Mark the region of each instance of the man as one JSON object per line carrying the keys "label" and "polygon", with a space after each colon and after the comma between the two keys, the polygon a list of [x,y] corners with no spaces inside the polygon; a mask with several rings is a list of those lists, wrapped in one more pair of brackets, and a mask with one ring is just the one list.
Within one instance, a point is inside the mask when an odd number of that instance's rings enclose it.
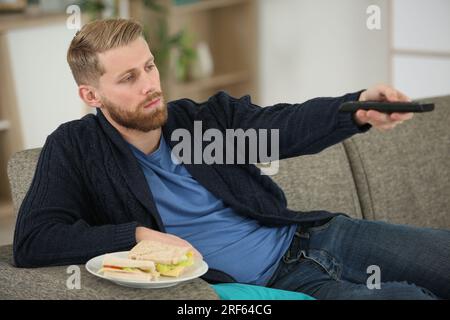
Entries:
{"label": "man", "polygon": [[[62,125],[49,136],[42,151],[31,187],[20,209],[14,241],[14,257],[17,267],[28,267],[84,263],[90,258],[108,252],[127,250],[143,239],[152,239],[196,248],[211,267],[205,278],[210,281],[247,283],[303,292],[320,299],[397,298],[450,298],[449,231],[417,228],[351,219],[345,215],[323,211],[297,213],[288,209],[283,192],[253,165],[177,163],[171,160],[171,151],[176,145],[172,135],[178,128],[193,133],[194,121],[201,121],[204,129],[279,129],[279,155],[280,159],[318,152],[355,134],[366,131],[372,126],[384,131],[412,118],[412,114],[382,114],[375,111],[359,111],[354,114],[339,113],[337,109],[342,102],[356,100],[409,101],[407,97],[393,88],[381,85],[337,98],[319,98],[297,105],[281,104],[265,108],[253,105],[248,97],[234,99],[222,91],[201,104],[185,99],[164,104],[158,71],[139,24],[127,20],[115,19],[92,22],[84,26],[71,42],[67,57],[82,100],[97,109],[97,113]],[[383,283],[380,290],[369,290],[366,285],[367,269],[371,264],[381,267]]]}

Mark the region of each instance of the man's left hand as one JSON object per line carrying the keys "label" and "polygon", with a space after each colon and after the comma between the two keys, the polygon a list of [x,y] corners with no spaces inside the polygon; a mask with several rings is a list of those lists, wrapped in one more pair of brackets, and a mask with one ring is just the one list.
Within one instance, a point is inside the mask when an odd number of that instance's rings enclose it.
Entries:
{"label": "man's left hand", "polygon": [[[369,123],[375,128],[381,131],[386,131],[394,128],[395,126],[413,118],[413,113],[395,113],[389,114],[383,113],[373,110],[358,110],[354,115],[355,122],[360,126]],[[358,101],[377,101],[400,102],[411,102],[411,99],[399,91],[387,85],[379,84],[362,92]]]}

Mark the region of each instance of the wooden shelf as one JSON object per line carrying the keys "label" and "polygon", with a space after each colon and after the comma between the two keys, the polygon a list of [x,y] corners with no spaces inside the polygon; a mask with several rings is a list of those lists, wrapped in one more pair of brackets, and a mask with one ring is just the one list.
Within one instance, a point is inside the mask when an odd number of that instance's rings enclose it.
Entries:
{"label": "wooden shelf", "polygon": [[0,120],[0,132],[3,131],[5,131],[9,129],[10,127],[10,122],[6,120]]}
{"label": "wooden shelf", "polygon": [[4,217],[11,216],[15,213],[14,212],[12,201],[8,200],[5,200],[1,199],[0,202],[0,217]]}
{"label": "wooden shelf", "polygon": [[1,246],[13,243],[16,218],[12,203],[12,201],[0,200],[0,246]]}
{"label": "wooden shelf", "polygon": [[250,79],[250,74],[245,71],[241,71],[237,72],[233,72],[224,74],[215,75],[211,77],[203,79],[193,81],[185,83],[176,83],[172,84],[171,90],[178,95],[189,95],[190,93],[217,88],[223,87],[247,81]]}
{"label": "wooden shelf", "polygon": [[[213,64],[214,74],[210,77],[183,83],[176,80],[174,66],[171,65],[163,78],[163,86],[167,93],[167,100],[173,100],[183,98],[189,98],[196,100],[203,101],[219,90],[226,90],[231,96],[239,96],[247,94],[257,97],[257,80],[258,56],[257,47],[258,35],[257,12],[257,0],[200,0],[192,3],[180,4],[174,4],[172,0],[159,0],[159,3],[167,9],[166,19],[168,26],[168,33],[173,35],[183,30],[187,31],[192,43],[192,47],[196,48],[201,43],[207,45]],[[158,35],[155,31],[159,29],[157,13],[147,10],[139,10],[138,0],[134,0],[135,6],[132,16],[137,17],[139,12],[144,12],[143,19],[148,25],[148,29],[154,32],[148,37],[158,39]],[[158,45],[157,41],[152,49],[156,49]]]}
{"label": "wooden shelf", "polygon": [[65,23],[68,17],[68,15],[64,13],[52,14],[47,14],[31,15],[24,13],[17,13],[13,14],[0,14],[0,32],[6,31],[12,29],[31,27],[46,25],[57,23]]}
{"label": "wooden shelf", "polygon": [[175,15],[179,15],[190,14],[208,10],[216,9],[243,3],[248,2],[247,0],[201,0],[195,3],[187,4],[173,5],[170,9],[170,13]]}

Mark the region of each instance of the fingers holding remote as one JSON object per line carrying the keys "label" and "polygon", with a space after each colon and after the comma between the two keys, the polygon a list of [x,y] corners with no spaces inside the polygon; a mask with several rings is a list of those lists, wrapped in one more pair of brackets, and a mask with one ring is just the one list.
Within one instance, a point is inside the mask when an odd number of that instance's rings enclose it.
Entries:
{"label": "fingers holding remote", "polygon": [[402,123],[413,118],[413,113],[395,113],[389,114],[380,112],[373,110],[358,110],[355,114],[355,120],[359,126],[360,125],[369,123],[375,128],[381,131],[385,131],[390,130],[396,127],[397,125]]}
{"label": "fingers holding remote", "polygon": [[410,102],[413,100],[406,95],[402,92],[388,85],[384,84],[378,84],[361,93],[359,101],[377,101],[400,102]]}

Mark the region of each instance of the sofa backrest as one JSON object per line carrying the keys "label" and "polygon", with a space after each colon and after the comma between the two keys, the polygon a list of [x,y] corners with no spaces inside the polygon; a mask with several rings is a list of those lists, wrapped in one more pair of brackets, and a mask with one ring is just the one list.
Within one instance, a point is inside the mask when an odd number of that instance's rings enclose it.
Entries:
{"label": "sofa backrest", "polygon": [[366,219],[381,220],[387,220],[394,223],[402,223],[431,227],[450,228],[450,96],[421,100],[425,102],[435,102],[436,108],[434,112],[423,114],[416,114],[412,120],[405,123],[391,131],[382,133],[376,130],[371,130],[365,134],[355,136],[344,142],[354,175],[363,215]]}
{"label": "sofa backrest", "polygon": [[300,211],[319,210],[325,210],[333,212],[341,212],[357,218],[362,218],[362,212],[357,195],[356,188],[346,153],[342,143],[340,143],[324,150],[320,154],[304,156],[280,161],[279,170],[278,174],[271,177],[285,192],[288,202],[289,208]]}
{"label": "sofa backrest", "polygon": [[9,161],[7,171],[12,197],[14,209],[16,215],[24,198],[31,184],[38,160],[41,148],[25,150],[15,153]]}

